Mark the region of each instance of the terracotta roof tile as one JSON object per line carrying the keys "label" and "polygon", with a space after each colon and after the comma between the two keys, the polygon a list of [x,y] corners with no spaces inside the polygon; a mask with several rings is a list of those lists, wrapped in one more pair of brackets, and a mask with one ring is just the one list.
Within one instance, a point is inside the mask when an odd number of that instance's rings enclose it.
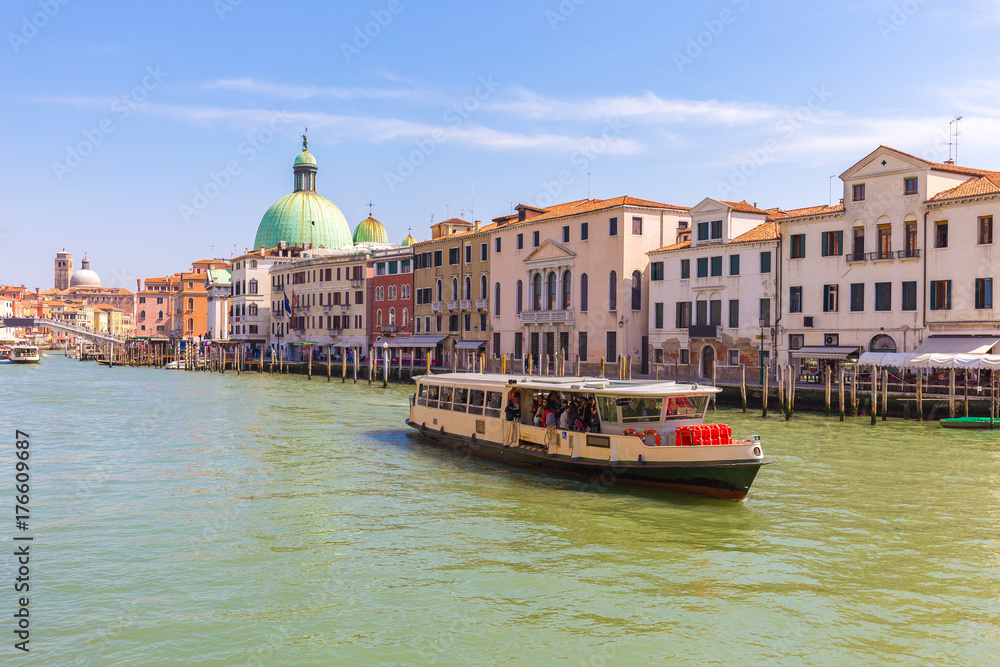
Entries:
{"label": "terracotta roof tile", "polygon": [[779,239],[780,232],[780,228],[777,222],[769,220],[730,241],[731,244],[759,242]]}
{"label": "terracotta roof tile", "polygon": [[750,204],[744,200],[739,202],[735,202],[720,200],[723,203],[729,206],[734,210],[742,212],[759,214],[763,215],[767,215],[768,211],[760,209],[755,206]]}
{"label": "terracotta roof tile", "polygon": [[807,217],[819,215],[842,213],[844,209],[843,203],[832,206],[824,205],[801,208],[784,211],[779,211],[782,215],[774,217],[777,219],[783,219]]}
{"label": "terracotta roof tile", "polygon": [[649,252],[657,252],[666,251],[677,250],[689,247],[691,244],[691,240],[687,240],[667,246],[651,251]]}
{"label": "terracotta roof tile", "polygon": [[[537,222],[584,214],[626,206],[670,209],[680,211],[689,211],[690,207],[674,205],[627,196],[622,196],[609,199],[583,199],[556,205],[544,209],[545,212],[520,222],[514,221],[509,222],[506,226]],[[499,217],[496,221],[501,221],[504,219]]]}
{"label": "terracotta roof tile", "polygon": [[1000,176],[982,176],[971,178],[952,188],[939,193],[928,201],[942,201],[1000,193]]}

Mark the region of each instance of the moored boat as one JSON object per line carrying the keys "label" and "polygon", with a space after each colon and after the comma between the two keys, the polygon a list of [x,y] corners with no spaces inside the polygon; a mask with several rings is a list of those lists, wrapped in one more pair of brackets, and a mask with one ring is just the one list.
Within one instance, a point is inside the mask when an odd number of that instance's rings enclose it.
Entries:
{"label": "moored boat", "polygon": [[11,349],[9,355],[9,362],[17,364],[34,364],[39,363],[41,358],[38,346],[27,344],[16,344]]}
{"label": "moored boat", "polygon": [[996,421],[995,426],[993,421],[988,417],[962,417],[958,418],[946,418],[939,421],[942,427],[952,429],[977,430],[989,430],[995,428],[1000,428],[1000,421]]}
{"label": "moored boat", "polygon": [[[718,388],[670,382],[626,381],[578,377],[543,377],[455,373],[418,377],[416,393],[411,396],[408,424],[432,441],[472,454],[520,466],[531,467],[588,479],[595,485],[605,488],[619,482],[675,490],[728,499],[744,499],[760,467],[772,462],[764,459],[760,439],[733,440],[728,424],[703,424],[709,400]],[[563,406],[574,417],[555,424],[554,414]],[[531,405],[545,405],[544,423],[537,423]]]}

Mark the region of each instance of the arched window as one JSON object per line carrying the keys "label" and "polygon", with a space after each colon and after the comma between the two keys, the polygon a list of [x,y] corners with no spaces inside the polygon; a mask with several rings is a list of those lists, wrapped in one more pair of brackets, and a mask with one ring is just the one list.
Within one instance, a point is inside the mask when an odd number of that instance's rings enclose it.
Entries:
{"label": "arched window", "polygon": [[257,268],[257,261],[255,260],[251,260],[250,263],[250,268]]}
{"label": "arched window", "polygon": [[463,300],[464,299],[468,300],[471,299],[471,277],[466,276],[464,284]]}
{"label": "arched window", "polygon": [[533,280],[533,290],[532,303],[533,307],[532,310],[537,311],[541,311],[542,295],[542,281],[541,274],[536,273]]}
{"label": "arched window", "polygon": [[194,327],[194,320],[190,317],[187,322],[187,330],[188,334],[193,333]]}
{"label": "arched window", "polygon": [[565,270],[562,275],[562,292],[561,309],[568,310],[571,308],[571,299],[572,277],[570,270]]}
{"label": "arched window", "polygon": [[254,316],[258,315],[258,308],[257,304],[250,304],[249,307],[248,314],[252,316]]}
{"label": "arched window", "polygon": [[383,312],[381,308],[377,310],[376,317],[376,323],[378,327],[381,327],[383,323]]}
{"label": "arched window", "polygon": [[501,290],[499,282],[496,282],[494,289],[494,316],[499,317],[500,313]]}
{"label": "arched window", "polygon": [[145,312],[143,309],[139,314],[139,318],[140,320],[144,320],[145,318]]}
{"label": "arched window", "polygon": [[608,305],[609,310],[613,311],[617,310],[617,284],[618,280],[616,271],[611,271],[609,275],[609,295],[608,299],[609,307]]}
{"label": "arched window", "polygon": [[451,300],[458,300],[458,282],[457,278],[452,278],[451,295]]}
{"label": "arched window", "polygon": [[402,327],[405,328],[409,326],[409,320],[408,309],[404,308],[402,311]]}
{"label": "arched window", "polygon": [[557,280],[555,272],[550,272],[547,277],[546,304],[546,310],[554,310],[556,306]]}
{"label": "arched window", "polygon": [[588,275],[585,273],[581,275],[579,302],[579,307],[581,312],[587,312],[588,308]]}
{"label": "arched window", "polygon": [[520,279],[516,282],[515,295],[515,304],[516,314],[520,315],[522,311],[523,295],[523,283]]}
{"label": "arched window", "polygon": [[401,290],[402,296],[400,297],[404,300],[407,300],[411,298],[411,289],[409,284],[403,284]]}
{"label": "arched window", "polygon": [[436,298],[435,300],[439,302],[443,300],[442,296],[443,288],[441,279],[438,279],[436,285]]}
{"label": "arched window", "polygon": [[395,312],[395,308],[390,306],[388,315],[389,319],[389,325],[394,326],[396,321]]}
{"label": "arched window", "polygon": [[159,311],[158,312],[158,319],[163,319],[163,311],[161,310]]}
{"label": "arched window", "polygon": [[397,285],[390,285],[388,291],[388,300],[393,301],[397,299]]}
{"label": "arched window", "polygon": [[640,311],[642,308],[642,276],[640,271],[636,270],[632,274],[631,303],[631,310],[636,311]]}
{"label": "arched window", "polygon": [[480,299],[486,299],[488,291],[488,284],[487,277],[485,274],[481,276],[480,287]]}
{"label": "arched window", "polygon": [[189,298],[188,301],[188,305],[187,307],[190,312],[194,309],[194,302],[193,298]]}
{"label": "arched window", "polygon": [[258,294],[258,282],[255,278],[249,281],[249,289],[248,294]]}

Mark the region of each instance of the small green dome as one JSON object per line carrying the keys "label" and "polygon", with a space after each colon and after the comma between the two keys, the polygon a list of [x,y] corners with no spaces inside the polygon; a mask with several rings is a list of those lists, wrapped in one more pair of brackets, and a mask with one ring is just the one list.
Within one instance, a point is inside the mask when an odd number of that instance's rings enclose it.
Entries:
{"label": "small green dome", "polygon": [[283,197],[270,207],[263,217],[257,231],[254,247],[275,248],[281,240],[292,246],[301,246],[308,242],[314,247],[334,248],[351,248],[352,244],[349,226],[340,210],[329,200],[310,190],[302,190]]}
{"label": "small green dome", "polygon": [[367,242],[378,243],[388,243],[388,236],[384,226],[370,214],[367,218],[360,223],[356,228],[353,235],[353,242],[356,244]]}
{"label": "small green dome", "polygon": [[400,243],[401,247],[410,247],[416,243],[416,239],[412,235],[408,234],[406,238]]}
{"label": "small green dome", "polygon": [[294,162],[293,167],[302,165],[306,165],[316,167],[317,163],[313,155],[306,150],[303,150],[296,158]]}

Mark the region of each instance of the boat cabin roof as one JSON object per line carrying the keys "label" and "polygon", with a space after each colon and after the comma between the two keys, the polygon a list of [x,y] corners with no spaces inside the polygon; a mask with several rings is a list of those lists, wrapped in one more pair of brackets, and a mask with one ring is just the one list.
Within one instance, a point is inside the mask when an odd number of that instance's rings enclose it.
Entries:
{"label": "boat cabin roof", "polygon": [[550,377],[472,373],[448,373],[444,374],[426,375],[416,378],[420,382],[436,382],[494,390],[505,390],[515,387],[546,391],[578,391],[599,394],[634,395],[710,394],[720,392],[719,388],[708,385],[689,384],[672,381],[620,380],[590,377]]}

